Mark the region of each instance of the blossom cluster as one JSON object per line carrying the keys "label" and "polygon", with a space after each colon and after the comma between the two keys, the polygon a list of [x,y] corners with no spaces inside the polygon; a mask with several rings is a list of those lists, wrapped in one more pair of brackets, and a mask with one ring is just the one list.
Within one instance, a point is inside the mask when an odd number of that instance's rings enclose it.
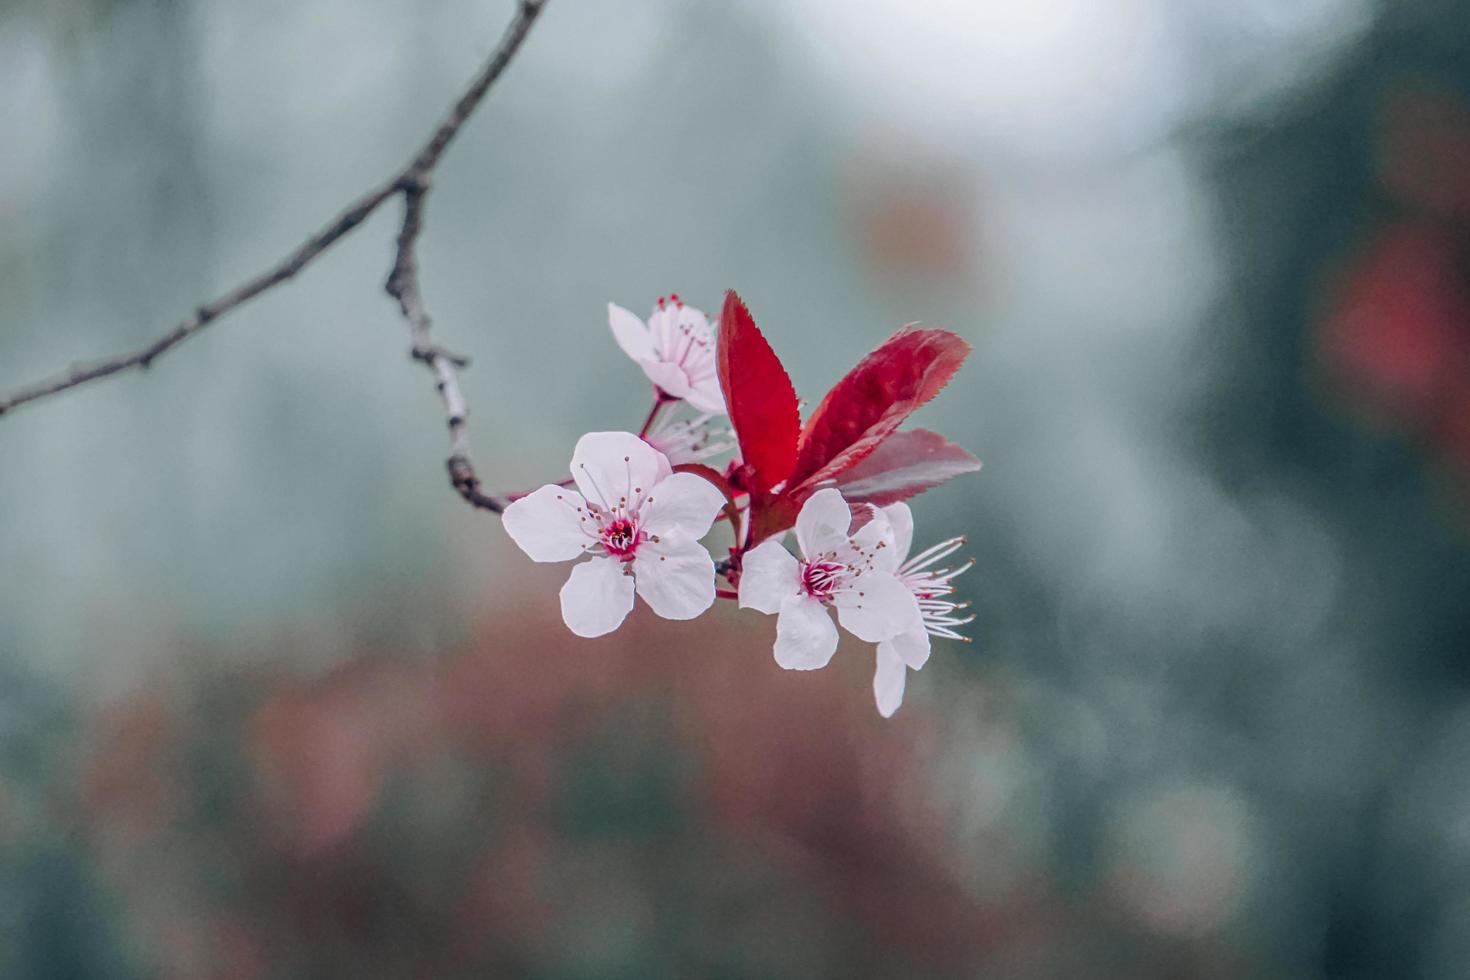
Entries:
{"label": "blossom cluster", "polygon": [[[732,290],[716,323],[675,295],[657,301],[648,320],[609,303],[609,324],[617,344],[640,367],[653,388],[653,406],[640,432],[595,432],[584,435],[573,449],[569,479],[517,496],[504,513],[504,527],[518,546],[536,562],[577,561],[559,595],[563,619],[576,635],[595,638],[617,629],[639,598],[656,614],[669,619],[695,619],[721,597],[777,617],[774,657],[783,669],[820,669],[832,659],[842,629],[876,646],[875,699],[881,715],[890,717],[902,701],[908,671],[925,666],[933,636],[964,640],[955,629],[971,620],[954,595],[953,579],[970,566],[940,567],[964,542],[954,537],[911,556],[914,520],[906,499],[981,465],[971,454],[927,429],[899,430],[908,415],[940,391],[967,357],[969,346],[949,331],[903,328],[859,362],[803,422],[789,376],[738,296]],[[722,519],[734,535],[728,556],[717,563],[702,541]],[[708,462],[729,452],[734,456],[720,469]],[[786,546],[787,532],[794,532],[796,554]],[[678,420],[681,403],[694,414]],[[728,415],[730,429],[714,421]]]}

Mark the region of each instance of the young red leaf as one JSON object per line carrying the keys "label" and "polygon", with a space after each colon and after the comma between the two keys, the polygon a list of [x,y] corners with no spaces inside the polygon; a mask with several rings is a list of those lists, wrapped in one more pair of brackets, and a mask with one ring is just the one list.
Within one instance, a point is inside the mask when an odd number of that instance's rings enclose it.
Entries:
{"label": "young red leaf", "polygon": [[793,495],[752,494],[747,518],[749,527],[748,534],[743,546],[744,550],[749,550],[769,537],[793,526],[800,509],[800,504]]}
{"label": "young red leaf", "polygon": [[812,484],[835,476],[870,453],[902,423],[906,417],[937,394],[958,369],[970,350],[967,342],[945,330],[914,330],[904,327],[859,362],[829,393],[809,418],[800,438],[796,463],[789,476],[790,485]]}
{"label": "young red leaf", "polygon": [[872,452],[841,475],[836,485],[850,503],[870,503],[881,506],[904,500],[962,474],[979,470],[982,463],[967,451],[929,430],[916,429],[894,433],[876,447]]}
{"label": "young red leaf", "polygon": [[800,423],[798,403],[791,381],[738,295],[728,290],[720,318],[716,365],[730,420],[737,436],[743,462],[748,468],[745,483],[752,492],[764,492],[788,477],[796,458]]}

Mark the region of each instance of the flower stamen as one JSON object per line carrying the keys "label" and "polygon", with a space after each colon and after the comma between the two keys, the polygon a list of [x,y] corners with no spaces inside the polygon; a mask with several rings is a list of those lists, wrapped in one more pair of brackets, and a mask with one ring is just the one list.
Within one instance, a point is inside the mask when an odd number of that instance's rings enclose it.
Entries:
{"label": "flower stamen", "polygon": [[843,584],[845,579],[852,571],[849,567],[832,560],[831,554],[809,561],[803,560],[800,565],[800,584],[806,594],[823,601],[830,600],[834,594]]}
{"label": "flower stamen", "polygon": [[634,558],[638,545],[644,536],[634,522],[625,517],[618,517],[602,529],[601,538],[603,546],[610,555],[622,561],[628,561]]}
{"label": "flower stamen", "polygon": [[966,538],[959,536],[941,542],[911,557],[900,566],[897,575],[918,600],[924,628],[930,635],[969,642],[970,638],[956,632],[955,627],[963,626],[975,620],[975,615],[959,616],[954,614],[970,606],[968,602],[957,602],[946,598],[954,593],[953,579],[973,567],[974,558],[952,569],[930,567],[951,555],[966,542]]}

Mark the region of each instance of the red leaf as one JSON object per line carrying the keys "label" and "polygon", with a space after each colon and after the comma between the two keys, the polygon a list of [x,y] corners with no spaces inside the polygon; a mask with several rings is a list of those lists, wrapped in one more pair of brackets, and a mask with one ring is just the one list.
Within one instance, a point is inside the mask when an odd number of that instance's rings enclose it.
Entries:
{"label": "red leaf", "polygon": [[763,494],[751,496],[748,520],[749,532],[743,548],[748,551],[769,537],[793,526],[800,509],[800,504],[794,496],[786,494],[774,495]]}
{"label": "red leaf", "polygon": [[800,425],[798,402],[791,381],[738,295],[728,290],[719,324],[717,369],[730,420],[738,438],[742,459],[748,468],[745,483],[753,492],[763,492],[788,477],[795,462]]}
{"label": "red leaf", "polygon": [[971,348],[961,338],[945,330],[914,330],[904,327],[859,362],[829,393],[809,418],[801,434],[794,469],[790,472],[789,483],[812,485],[831,478],[859,462],[896,430],[906,417],[937,394],[959,368]]}
{"label": "red leaf", "polygon": [[850,503],[870,503],[881,506],[904,500],[962,474],[979,470],[982,463],[967,451],[929,430],[916,429],[894,433],[879,444],[869,455],[842,474],[836,485]]}

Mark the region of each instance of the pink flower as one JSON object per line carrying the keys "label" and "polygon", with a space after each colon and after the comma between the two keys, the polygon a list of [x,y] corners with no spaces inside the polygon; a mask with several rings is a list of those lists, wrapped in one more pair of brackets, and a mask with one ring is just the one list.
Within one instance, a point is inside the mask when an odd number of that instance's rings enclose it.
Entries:
{"label": "pink flower", "polygon": [[713,330],[704,313],[683,303],[676,294],[666,300],[660,296],[646,324],[632,312],[609,302],[609,324],[618,344],[642,369],[650,381],[664,394],[688,401],[699,413],[726,414],[726,408],[716,372],[716,349]]}
{"label": "pink flower", "polygon": [[853,532],[850,508],[838,489],[826,488],[810,496],[798,515],[794,529],[803,558],[797,559],[776,539],[769,539],[744,555],[738,594],[739,606],[778,615],[774,658],[783,668],[804,670],[825,667],[836,649],[839,635],[826,608],[835,608],[842,627],[868,642],[881,642],[923,626],[920,609],[914,594],[895,575],[899,563],[894,533],[886,514],[873,507],[871,520]]}
{"label": "pink flower", "polygon": [[715,598],[713,560],[700,542],[726,500],[712,484],[694,474],[673,474],[667,457],[630,432],[601,432],[584,435],[575,447],[570,468],[577,490],[549,484],[512,503],[503,514],[504,527],[518,546],[535,562],[567,561],[589,554],[592,558],[575,566],[560,593],[563,618],[571,631],[583,637],[601,636],[617,628],[633,607],[635,590],[658,615],[672,619],[692,619],[707,610]]}
{"label": "pink flower", "polygon": [[930,657],[930,635],[966,641],[954,628],[973,621],[974,616],[955,615],[968,605],[948,599],[953,593],[952,580],[973,565],[972,561],[952,569],[936,569],[932,567],[958,549],[966,540],[962,537],[949,538],[909,559],[913,529],[912,513],[905,503],[896,503],[882,509],[894,533],[894,548],[899,564],[896,575],[917,601],[921,615],[920,623],[878,644],[874,688],[878,710],[883,717],[891,717],[902,702],[908,669],[921,669]]}

